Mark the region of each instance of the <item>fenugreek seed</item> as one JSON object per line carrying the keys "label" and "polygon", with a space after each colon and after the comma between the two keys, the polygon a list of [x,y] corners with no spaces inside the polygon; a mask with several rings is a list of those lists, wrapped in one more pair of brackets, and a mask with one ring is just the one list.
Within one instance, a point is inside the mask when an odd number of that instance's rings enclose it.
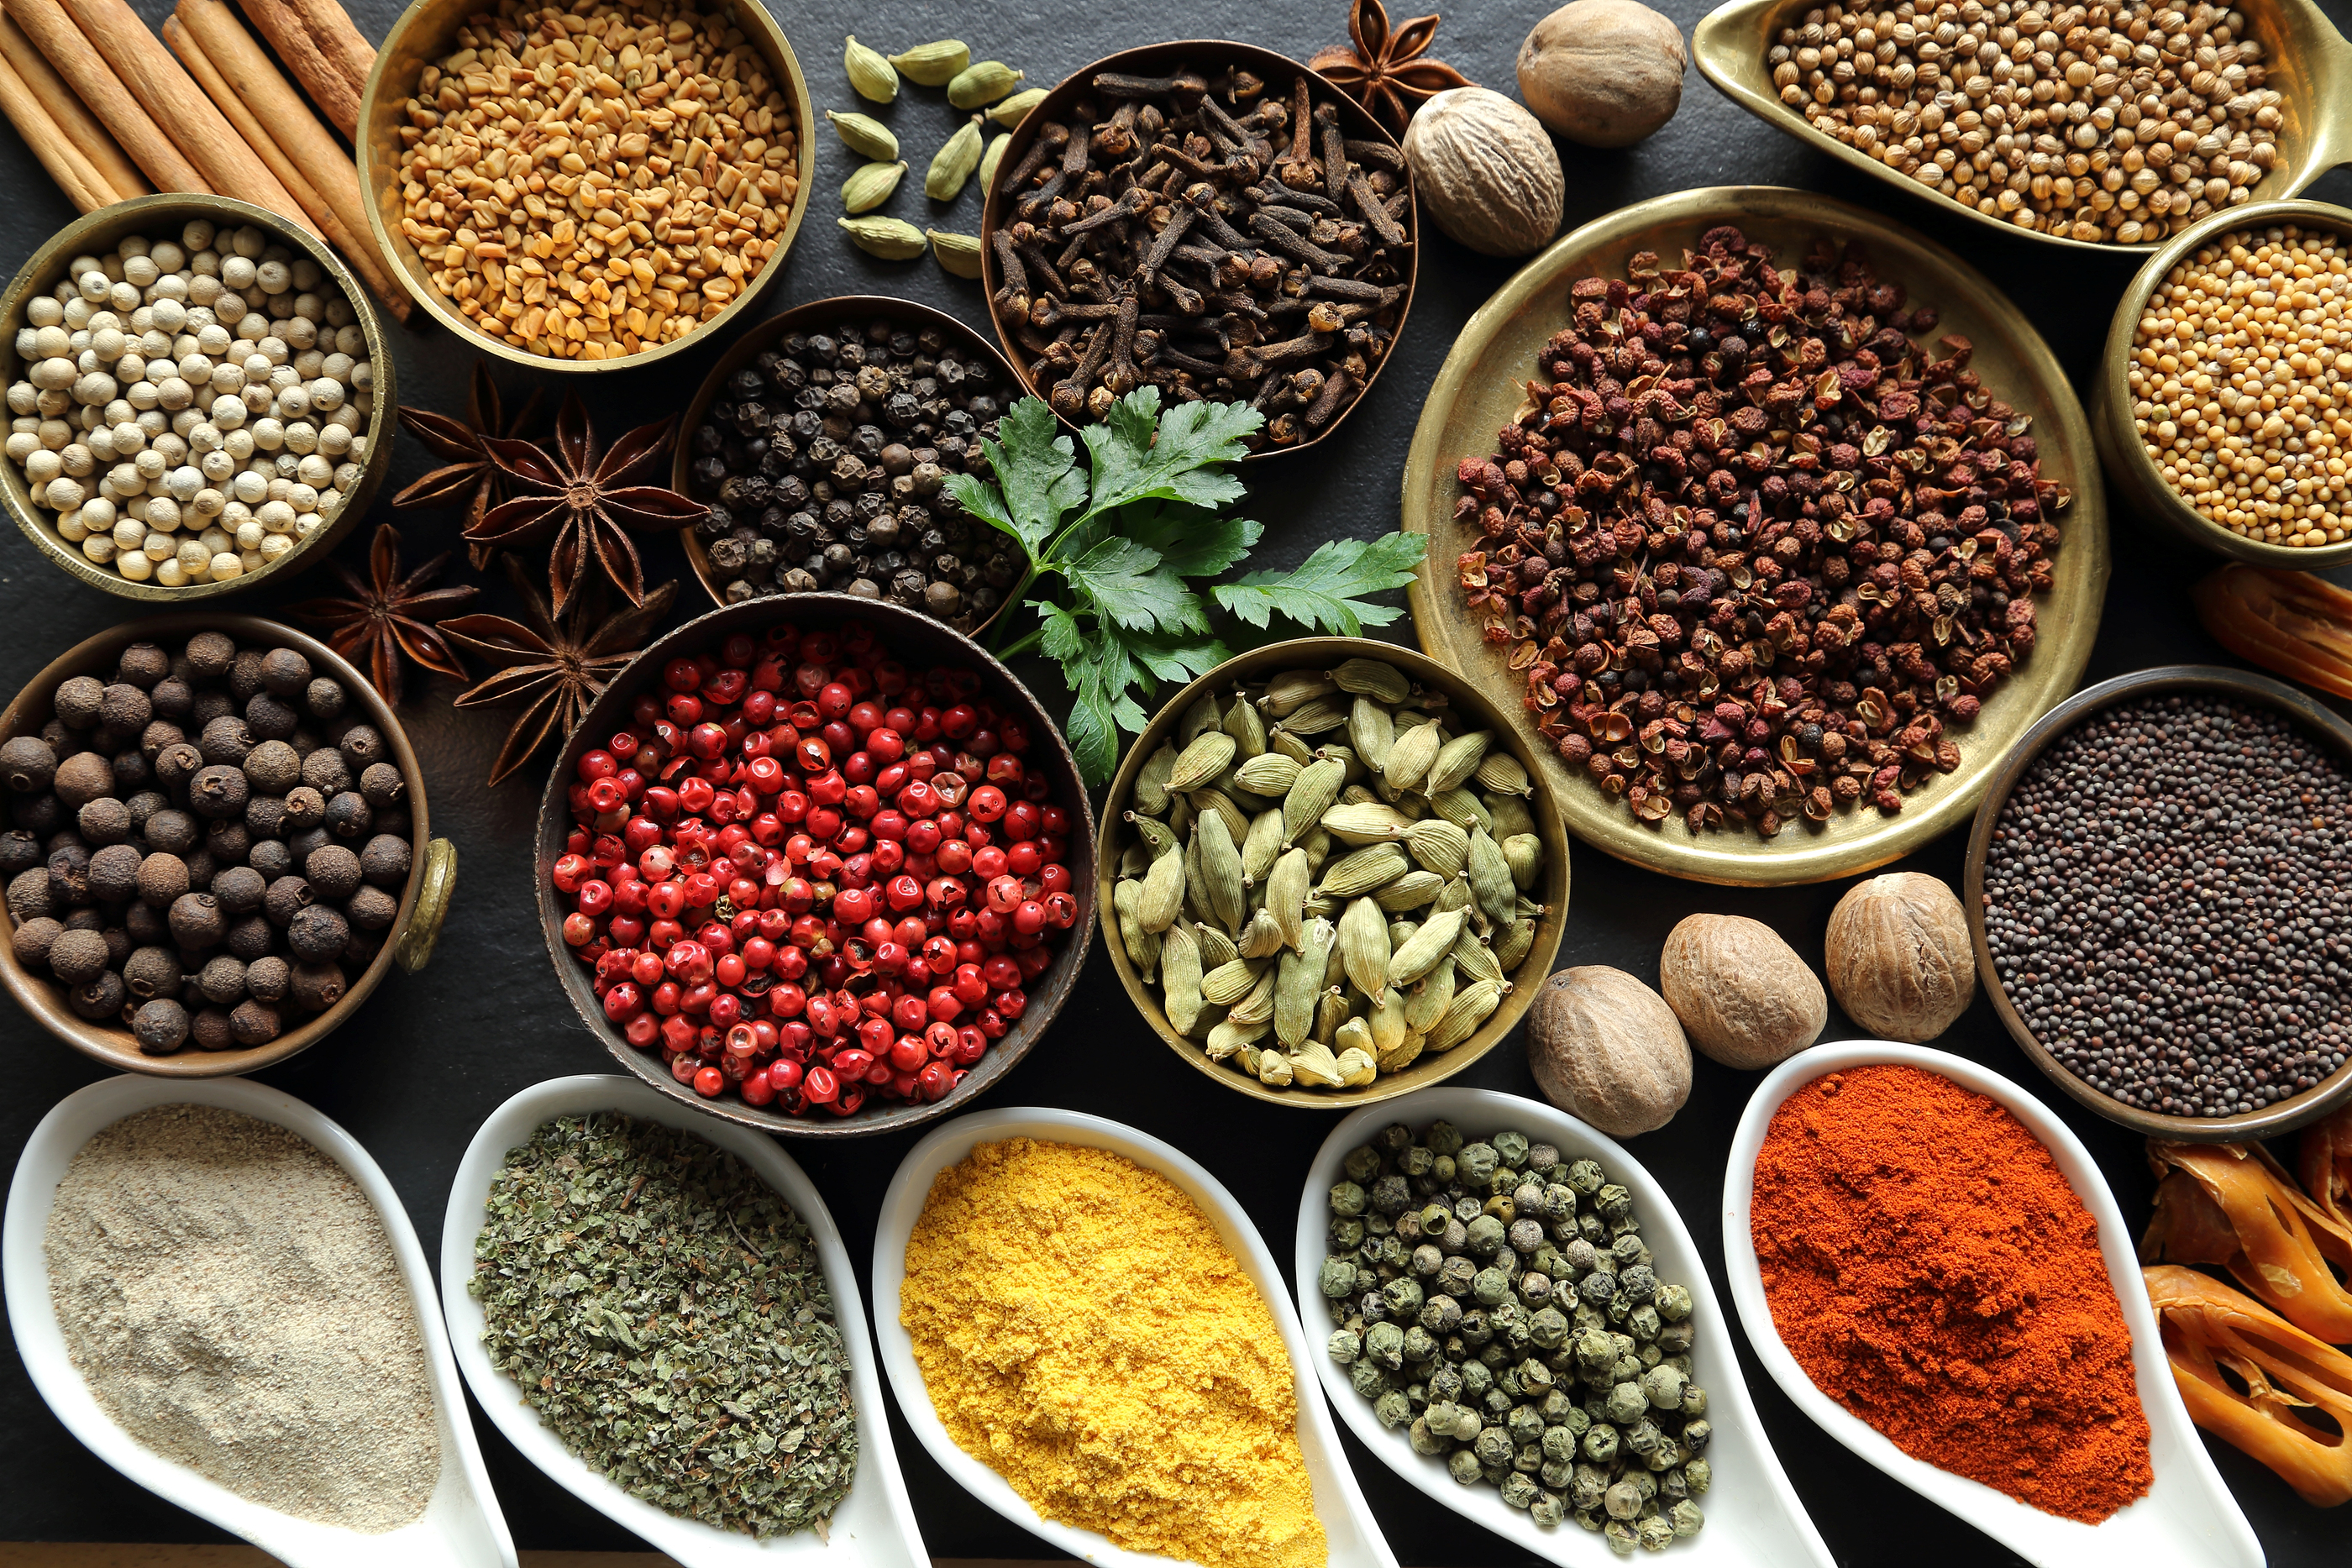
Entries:
{"label": "fenugreek seed", "polygon": [[937,151],[926,174],[925,192],[933,201],[952,202],[978,165],[982,148],[982,118],[975,114]]}
{"label": "fenugreek seed", "polygon": [[866,213],[887,201],[908,165],[903,162],[890,163],[869,162],[854,171],[841,189],[845,210],[853,214]]}
{"label": "fenugreek seed", "polygon": [[874,49],[858,42],[853,35],[845,38],[845,67],[850,85],[858,95],[873,102],[885,104],[894,101],[898,92],[899,76],[888,58]]}
{"label": "fenugreek seed", "polygon": [[949,82],[970,63],[970,49],[961,41],[950,39],[917,46],[900,54],[887,57],[889,63],[908,79],[924,87],[940,87]]}
{"label": "fenugreek seed", "polygon": [[927,231],[934,256],[943,269],[957,277],[969,279],[979,278],[982,272],[982,254],[981,243],[976,236],[931,229]]}
{"label": "fenugreek seed", "polygon": [[825,114],[842,142],[851,150],[872,162],[889,162],[898,159],[898,146],[895,134],[880,122],[866,115],[854,112],[844,113],[827,110]]}
{"label": "fenugreek seed", "polygon": [[1005,98],[986,111],[992,121],[1009,130],[1017,126],[1026,114],[1047,96],[1047,89],[1028,89]]}
{"label": "fenugreek seed", "polygon": [[1024,74],[999,61],[991,60],[972,64],[960,72],[948,83],[947,95],[950,105],[959,110],[974,110],[993,103],[1006,96]]}
{"label": "fenugreek seed", "polygon": [[862,216],[842,218],[835,220],[859,248],[881,259],[898,261],[909,260],[922,254],[929,245],[923,231],[900,219],[869,214]]}

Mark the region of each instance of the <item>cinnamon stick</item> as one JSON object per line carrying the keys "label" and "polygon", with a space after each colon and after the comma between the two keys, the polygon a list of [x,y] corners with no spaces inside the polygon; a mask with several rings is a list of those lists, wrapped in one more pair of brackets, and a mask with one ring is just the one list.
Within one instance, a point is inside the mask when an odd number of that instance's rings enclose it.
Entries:
{"label": "cinnamon stick", "polygon": [[115,197],[95,169],[84,158],[9,62],[0,57],[0,109],[77,209],[84,214],[112,204]]}
{"label": "cinnamon stick", "polygon": [[305,211],[124,0],[66,0],[69,14],[84,34],[160,126],[163,126],[215,191],[259,205],[316,235],[318,227]]}
{"label": "cinnamon stick", "polygon": [[58,0],[5,0],[7,12],[158,191],[211,193],[213,186],[149,115],[82,33]]}
{"label": "cinnamon stick", "polygon": [[45,111],[48,119],[100,180],[113,202],[148,194],[152,189],[134,164],[24,32],[4,13],[0,13],[0,54]]}
{"label": "cinnamon stick", "polygon": [[355,141],[362,96],[341,68],[330,62],[302,20],[284,0],[238,0],[242,9],[272,47],[310,99],[347,138]]}
{"label": "cinnamon stick", "polygon": [[319,47],[322,57],[339,69],[356,94],[363,98],[365,87],[374,61],[375,50],[360,33],[338,0],[286,0]]}

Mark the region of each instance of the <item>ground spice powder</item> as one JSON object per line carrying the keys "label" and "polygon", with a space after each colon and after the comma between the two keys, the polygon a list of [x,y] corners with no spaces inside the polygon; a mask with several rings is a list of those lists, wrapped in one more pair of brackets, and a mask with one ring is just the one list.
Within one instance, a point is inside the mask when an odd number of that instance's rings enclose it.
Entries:
{"label": "ground spice powder", "polygon": [[1000,1473],[1045,1518],[1102,1533],[1122,1547],[1221,1568],[1312,1568],[1328,1557],[1298,1442],[1292,1366],[1268,1306],[1198,1207],[1167,1178],[1109,1151],[1018,1139],[977,1146],[964,1161],[939,1175],[908,1246],[900,1315],[935,1411],[960,1447]]}
{"label": "ground spice powder", "polygon": [[2095,1523],[2147,1493],[2151,1481],[2148,1427],[2137,1394],[2130,1343],[2091,1217],[2042,1143],[1995,1102],[1916,1067],[1884,1064],[1827,1075],[1793,1092],[1777,1112],[1757,1162],[1750,1226],[1767,1299],[1781,1341],[1819,1387],[1914,1457],[2062,1517]]}

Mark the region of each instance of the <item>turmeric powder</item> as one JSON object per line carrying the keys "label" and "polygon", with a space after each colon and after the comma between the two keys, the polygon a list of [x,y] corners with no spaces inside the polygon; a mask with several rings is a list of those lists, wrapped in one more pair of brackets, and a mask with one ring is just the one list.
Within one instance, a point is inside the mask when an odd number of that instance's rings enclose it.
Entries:
{"label": "turmeric powder", "polygon": [[1121,1547],[1220,1568],[1321,1568],[1328,1553],[1296,1432],[1297,1411],[1292,1365],[1268,1305],[1192,1200],[1166,1177],[1110,1151],[1018,1138],[982,1145],[937,1177],[908,1245],[900,1314],[934,1409],[958,1446],[1001,1474],[1043,1518],[1102,1533]]}

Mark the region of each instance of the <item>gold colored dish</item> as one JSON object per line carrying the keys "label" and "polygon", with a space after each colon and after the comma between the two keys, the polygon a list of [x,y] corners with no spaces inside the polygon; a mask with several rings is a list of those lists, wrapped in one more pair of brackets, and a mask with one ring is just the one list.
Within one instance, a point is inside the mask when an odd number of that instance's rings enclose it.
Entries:
{"label": "gold colored dish", "polygon": [[[2252,36],[2263,45],[2270,85],[2282,94],[2284,122],[2275,133],[2279,162],[2252,189],[2252,201],[2273,201],[2295,194],[2335,166],[2352,160],[2352,46],[2311,0],[2249,0],[2243,7]],[[1691,54],[1701,73],[1723,94],[1763,120],[1910,194],[2013,237],[2090,252],[2148,254],[2161,243],[2119,244],[2092,242],[2022,228],[1936,192],[1811,125],[1801,112],[1781,102],[1766,56],[1784,26],[1801,24],[1811,5],[1808,0],[1732,0],[1701,20],[1692,33]]]}
{"label": "gold colored dish", "polygon": [[[1571,834],[1622,860],[1672,875],[1725,885],[1782,885],[1847,877],[1896,859],[1966,820],[1998,760],[2035,720],[2075,688],[2095,640],[2109,563],[2104,493],[2085,417],[2053,356],[2022,315],[1981,276],[1947,250],[1868,210],[1805,193],[1776,187],[1721,187],[1683,192],[1635,204],[1575,231],[1538,256],[1470,319],[1432,387],[1403,470],[1402,527],[1430,538],[1430,551],[1408,593],[1423,647],[1510,712],[1512,730],[1534,749]],[[1863,804],[1818,824],[1796,821],[1769,841],[1742,828],[1694,836],[1678,816],[1653,828],[1538,741],[1518,700],[1524,678],[1507,665],[1508,648],[1488,645],[1455,580],[1457,557],[1477,540],[1453,521],[1458,462],[1493,454],[1496,430],[1514,420],[1539,349],[1569,320],[1568,289],[1581,276],[1622,277],[1631,256],[1646,249],[1672,258],[1706,229],[1731,223],[1793,259],[1816,237],[1863,243],[1883,278],[1905,286],[1914,305],[1934,305],[1942,317],[1938,332],[1964,334],[1976,345],[1972,368],[1991,393],[2032,418],[2045,478],[2074,492],[2063,513],[2053,590],[2037,601],[2040,639],[2030,658],[1987,697],[1978,719],[1947,731],[1963,753],[1958,769],[1924,784],[1891,819]]]}

